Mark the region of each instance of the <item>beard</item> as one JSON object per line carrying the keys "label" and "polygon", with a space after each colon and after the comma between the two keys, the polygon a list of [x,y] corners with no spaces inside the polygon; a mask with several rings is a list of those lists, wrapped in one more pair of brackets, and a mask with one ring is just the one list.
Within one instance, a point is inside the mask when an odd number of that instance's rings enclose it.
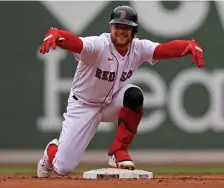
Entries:
{"label": "beard", "polygon": [[121,47],[125,47],[128,46],[132,39],[131,39],[127,37],[122,38],[118,37],[112,37],[112,39],[111,39],[115,46],[123,48]]}

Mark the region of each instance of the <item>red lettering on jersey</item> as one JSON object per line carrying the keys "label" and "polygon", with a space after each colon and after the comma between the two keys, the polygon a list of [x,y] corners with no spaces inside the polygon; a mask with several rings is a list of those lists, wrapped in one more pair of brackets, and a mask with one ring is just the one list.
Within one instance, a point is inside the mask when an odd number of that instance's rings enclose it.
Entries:
{"label": "red lettering on jersey", "polygon": [[101,79],[102,70],[98,68],[97,68],[95,76],[100,79]]}
{"label": "red lettering on jersey", "polygon": [[103,71],[101,69],[97,68],[95,76],[100,79],[105,80],[111,82],[113,82],[115,79],[115,74],[116,76],[115,72]]}
{"label": "red lettering on jersey", "polygon": [[120,81],[124,82],[127,78],[126,79],[127,72],[123,72],[121,77]]}
{"label": "red lettering on jersey", "polygon": [[108,80],[108,77],[109,71],[103,71],[102,78],[102,80]]}
{"label": "red lettering on jersey", "polygon": [[133,72],[131,69],[127,74],[127,72],[123,72],[120,80],[121,81],[123,82],[130,78],[132,76]]}
{"label": "red lettering on jersey", "polygon": [[133,72],[131,69],[128,73],[127,77],[128,79],[132,76]]}
{"label": "red lettering on jersey", "polygon": [[115,72],[110,72],[108,81],[111,82],[113,82],[115,79],[115,74],[116,76]]}

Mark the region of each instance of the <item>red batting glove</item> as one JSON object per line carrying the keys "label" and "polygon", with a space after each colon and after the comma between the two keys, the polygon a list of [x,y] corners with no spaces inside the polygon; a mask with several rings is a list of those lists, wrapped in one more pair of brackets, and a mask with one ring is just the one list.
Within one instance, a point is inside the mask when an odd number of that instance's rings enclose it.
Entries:
{"label": "red batting glove", "polygon": [[193,39],[185,49],[183,53],[182,52],[182,56],[184,56],[190,53],[192,54],[192,64],[196,63],[194,62],[197,61],[197,65],[200,69],[201,68],[205,65],[204,58],[204,56],[202,48],[197,42]]}
{"label": "red batting glove", "polygon": [[58,29],[56,28],[51,27],[46,34],[42,44],[40,48],[40,53],[44,54],[49,52],[49,51],[52,45],[53,50],[57,49],[56,48],[56,42],[59,40],[60,36]]}

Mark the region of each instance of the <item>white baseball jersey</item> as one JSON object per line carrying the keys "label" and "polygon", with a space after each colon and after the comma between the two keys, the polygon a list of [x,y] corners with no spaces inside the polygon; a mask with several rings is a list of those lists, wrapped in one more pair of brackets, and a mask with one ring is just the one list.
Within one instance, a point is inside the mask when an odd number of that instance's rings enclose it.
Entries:
{"label": "white baseball jersey", "polygon": [[76,60],[79,61],[72,85],[72,91],[75,96],[82,102],[86,104],[93,105],[99,105],[103,103],[110,103],[114,94],[124,85],[137,69],[141,65],[145,62],[150,64],[154,64],[158,61],[153,60],[153,54],[155,47],[159,44],[148,40],[141,40],[137,38],[134,38],[131,44],[127,54],[124,56],[120,55],[113,45],[110,37],[110,33],[104,33],[99,36],[95,36],[80,38],[83,42],[83,49],[81,54],[74,53]]}
{"label": "white baseball jersey", "polygon": [[[88,145],[95,134],[98,126],[100,122],[114,122],[118,120],[121,109],[123,105],[123,97],[126,90],[131,87],[137,87],[134,85],[126,83],[136,70],[144,61],[154,65],[157,62],[152,59],[154,50],[158,43],[154,43],[148,40],[140,40],[136,38],[132,42],[128,52],[124,57],[117,52],[112,43],[110,38],[110,34],[104,33],[103,35],[82,38],[84,46],[81,54],[74,54],[76,59],[79,61],[72,85],[71,91],[68,100],[67,112],[64,115],[64,120],[62,124],[62,130],[60,134],[59,141],[58,150],[53,161],[54,171],[62,175],[67,175],[68,172],[72,172],[74,169],[80,162]],[[77,95],[78,101],[73,98],[73,95]]]}

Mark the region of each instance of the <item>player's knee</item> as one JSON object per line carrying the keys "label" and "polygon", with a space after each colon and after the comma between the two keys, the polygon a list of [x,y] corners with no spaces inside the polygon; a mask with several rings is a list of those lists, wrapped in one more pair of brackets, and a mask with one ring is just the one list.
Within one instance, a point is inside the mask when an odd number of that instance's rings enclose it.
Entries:
{"label": "player's knee", "polygon": [[124,99],[123,104],[124,106],[129,108],[133,110],[133,111],[137,111],[142,107],[144,99],[143,93],[142,92],[139,88],[135,87],[131,87],[127,89],[124,94]]}
{"label": "player's knee", "polygon": [[58,167],[54,166],[54,170],[57,175],[63,176],[67,176],[71,174],[73,172],[74,168],[70,165],[69,164],[67,165],[68,164]]}

